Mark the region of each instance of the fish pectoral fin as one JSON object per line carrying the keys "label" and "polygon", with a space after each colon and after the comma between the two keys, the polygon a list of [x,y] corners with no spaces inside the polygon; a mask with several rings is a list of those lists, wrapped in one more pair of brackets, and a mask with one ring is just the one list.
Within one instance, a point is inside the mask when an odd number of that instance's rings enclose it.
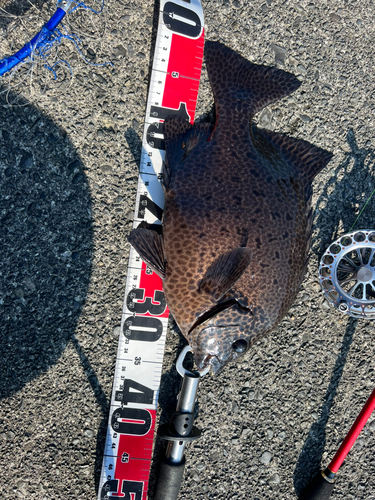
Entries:
{"label": "fish pectoral fin", "polygon": [[132,230],[128,237],[128,241],[135,249],[146,264],[157,274],[163,279],[165,279],[165,266],[166,262],[163,237],[155,231],[147,229],[143,227],[139,227]]}
{"label": "fish pectoral fin", "polygon": [[303,181],[306,187],[314,178],[329,162],[332,158],[333,154],[325,150],[313,145],[306,141],[294,138],[278,133],[264,129],[257,129],[255,126],[253,129],[254,135],[261,134],[279,153],[282,158],[291,165],[295,176]]}
{"label": "fish pectoral fin", "polygon": [[199,286],[199,291],[207,294],[213,297],[216,301],[232,288],[245,271],[250,264],[252,253],[251,249],[246,247],[239,247],[231,251],[226,252],[218,257],[211,265],[206,272]]}
{"label": "fish pectoral fin", "polygon": [[211,123],[203,123],[192,126],[191,124],[180,116],[176,115],[172,115],[167,117],[164,123],[164,136],[166,151],[166,156],[165,167],[169,174],[171,174],[170,170],[172,165],[182,162],[187,156],[200,142],[204,142],[208,140],[212,126]]}

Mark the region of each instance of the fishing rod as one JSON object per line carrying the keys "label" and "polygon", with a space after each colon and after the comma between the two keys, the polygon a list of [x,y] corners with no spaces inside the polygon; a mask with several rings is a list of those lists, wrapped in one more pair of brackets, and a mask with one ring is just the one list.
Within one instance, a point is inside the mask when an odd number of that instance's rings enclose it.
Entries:
{"label": "fishing rod", "polygon": [[356,440],[375,408],[375,388],[368,399],[332,460],[326,469],[319,472],[307,486],[303,491],[298,500],[327,500],[330,496],[333,490],[335,482],[335,477],[340,467],[353,446]]}
{"label": "fishing rod", "polygon": [[[321,287],[329,303],[346,315],[356,318],[375,319],[375,230],[356,230],[340,237],[328,247],[321,259],[319,269],[319,278]],[[374,389],[328,467],[318,473],[306,487],[298,500],[328,500],[334,488],[335,477],[340,467],[353,446],[356,440],[375,408],[375,389]],[[374,190],[370,197],[374,194]]]}

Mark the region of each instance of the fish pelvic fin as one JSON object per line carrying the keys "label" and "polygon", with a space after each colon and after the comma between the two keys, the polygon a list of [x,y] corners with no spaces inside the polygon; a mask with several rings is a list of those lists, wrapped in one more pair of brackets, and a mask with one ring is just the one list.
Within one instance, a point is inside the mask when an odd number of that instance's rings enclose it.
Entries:
{"label": "fish pelvic fin", "polygon": [[170,178],[172,165],[181,163],[200,142],[206,142],[209,137],[212,125],[209,123],[201,123],[192,125],[180,116],[172,115],[166,117],[164,125],[164,136],[166,151],[165,168]]}
{"label": "fish pelvic fin", "polygon": [[240,247],[230,251],[226,252],[218,257],[211,265],[206,272],[199,286],[199,292],[201,292],[211,296],[217,301],[234,286],[234,285],[243,274],[251,262],[252,252],[250,248],[244,247]]}
{"label": "fish pelvic fin", "polygon": [[266,106],[290,94],[297,89],[301,84],[295,75],[276,68],[253,64],[229,48],[219,42],[205,41],[205,59],[209,78],[212,87],[218,114],[220,114],[220,109],[226,105],[233,105],[233,101],[242,101],[247,102],[249,109],[249,114],[254,114],[260,111]]}
{"label": "fish pelvic fin", "polygon": [[147,229],[143,227],[139,227],[132,230],[127,238],[129,242],[135,249],[146,264],[157,274],[164,280],[166,275],[166,261],[163,237],[155,231]]}
{"label": "fish pelvic fin", "polygon": [[282,134],[263,129],[257,129],[254,125],[253,130],[254,135],[261,134],[278,152],[282,158],[292,166],[293,173],[297,178],[301,179],[306,187],[311,183],[314,178],[329,162],[334,157],[332,153],[311,144],[305,140],[293,138]]}

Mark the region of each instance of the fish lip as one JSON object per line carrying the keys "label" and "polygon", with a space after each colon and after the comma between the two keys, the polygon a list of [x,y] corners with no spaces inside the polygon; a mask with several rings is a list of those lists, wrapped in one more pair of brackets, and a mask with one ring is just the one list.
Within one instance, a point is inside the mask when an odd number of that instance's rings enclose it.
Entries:
{"label": "fish lip", "polygon": [[219,359],[215,356],[213,356],[210,360],[211,369],[214,376],[218,375],[222,370],[225,367],[226,363],[221,363]]}
{"label": "fish lip", "polygon": [[200,364],[199,368],[198,366],[198,371],[202,371],[206,370],[209,365],[210,367],[212,372],[214,376],[221,372],[224,367],[226,363],[221,363],[217,356],[213,355],[208,355]]}

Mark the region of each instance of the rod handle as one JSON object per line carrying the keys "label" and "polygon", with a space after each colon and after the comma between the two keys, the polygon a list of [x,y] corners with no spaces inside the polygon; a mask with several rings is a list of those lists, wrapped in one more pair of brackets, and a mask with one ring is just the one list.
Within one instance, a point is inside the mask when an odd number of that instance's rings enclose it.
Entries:
{"label": "rod handle", "polygon": [[326,478],[322,473],[324,471],[320,471],[305,488],[298,500],[328,500],[330,497],[334,487],[334,482],[329,482]]}
{"label": "rod handle", "polygon": [[185,458],[183,458],[182,462],[178,463],[172,463],[165,460],[161,464],[155,491],[154,500],[177,500],[184,472],[185,464]]}

